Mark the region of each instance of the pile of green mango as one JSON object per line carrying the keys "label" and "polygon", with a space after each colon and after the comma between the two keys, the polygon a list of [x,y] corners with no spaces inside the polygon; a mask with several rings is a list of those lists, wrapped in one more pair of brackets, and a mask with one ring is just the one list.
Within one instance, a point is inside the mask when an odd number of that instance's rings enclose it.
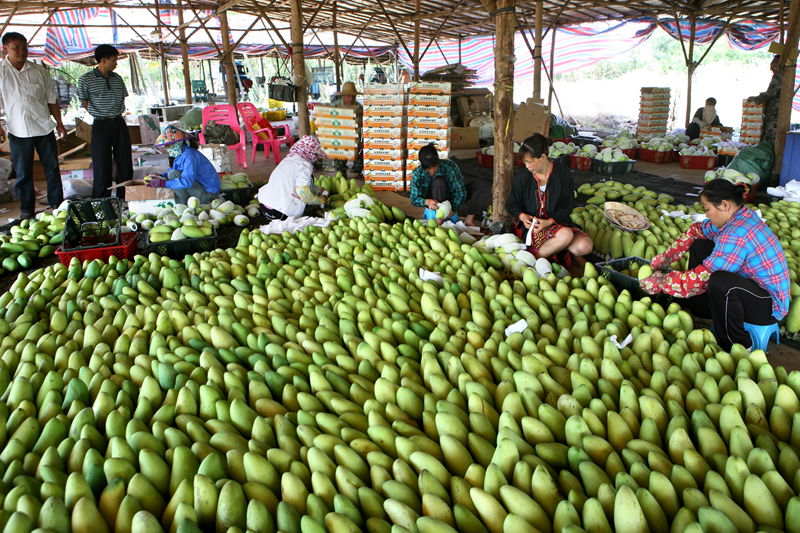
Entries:
{"label": "pile of green mango", "polygon": [[577,188],[578,193],[590,196],[586,203],[590,205],[601,205],[608,201],[616,201],[628,204],[640,211],[648,207],[663,207],[673,202],[674,198],[669,195],[656,193],[642,186],[635,186],[631,184],[618,182],[613,180],[607,180],[591,184],[585,183]]}
{"label": "pile of green mango", "polygon": [[[541,532],[796,531],[800,528],[800,373],[771,367],[763,352],[720,351],[709,331],[694,328],[691,317],[674,303],[668,307],[618,291],[589,264],[582,277],[539,277],[532,268],[510,278],[497,257],[461,242],[455,232],[410,220],[392,225],[356,218],[280,236],[244,231],[235,248],[188,256],[178,261],[152,254],[134,259],[52,265],[20,276],[0,300],[0,530],[5,531],[180,533],[204,531],[329,532]],[[441,274],[441,280],[422,281],[420,269]],[[511,333],[505,329],[521,322],[522,330]]]}
{"label": "pile of green mango", "polygon": [[0,235],[0,276],[6,272],[15,272],[21,269],[29,269],[34,263],[36,258],[45,258],[53,255],[57,247],[63,241],[63,233],[67,212],[63,210],[53,213],[42,213],[31,219],[23,220],[18,226],[13,226],[8,234]]}
{"label": "pile of green mango", "polygon": [[345,204],[360,194],[367,195],[371,200],[371,205],[367,208],[368,214],[364,213],[371,222],[403,222],[406,218],[405,212],[394,206],[388,206],[376,198],[374,192],[369,184],[361,186],[354,180],[345,178],[339,171],[335,176],[320,176],[316,181],[316,185],[330,191],[329,204],[333,209],[333,215],[338,218],[345,218],[349,216],[345,209]]}

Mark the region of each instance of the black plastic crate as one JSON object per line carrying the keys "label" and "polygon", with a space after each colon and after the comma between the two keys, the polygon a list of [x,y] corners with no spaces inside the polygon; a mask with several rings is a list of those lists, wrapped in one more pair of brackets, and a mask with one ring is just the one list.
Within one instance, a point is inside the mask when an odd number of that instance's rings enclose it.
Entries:
{"label": "black plastic crate", "polygon": [[256,187],[250,186],[252,187],[229,189],[225,189],[221,191],[221,196],[240,206],[247,206],[255,196],[256,192]]}
{"label": "black plastic crate", "polygon": [[[620,271],[628,268],[633,261],[641,265],[650,264],[650,261],[640,257],[632,256],[596,263],[595,265],[603,276],[609,279],[616,288],[621,291],[627,289],[632,295],[642,297],[649,296],[655,301],[671,301],[672,297],[664,294],[650,295],[641,289],[638,279],[621,273]],[[665,269],[666,272],[671,272],[671,269]]]}
{"label": "black plastic crate", "polygon": [[634,160],[611,162],[607,162],[593,158],[592,165],[592,171],[598,174],[609,175],[618,174],[622,174],[631,172],[636,161]]}
{"label": "black plastic crate", "polygon": [[215,231],[212,235],[205,237],[181,239],[181,240],[166,241],[154,243],[148,240],[148,246],[149,252],[175,259],[181,259],[186,256],[198,252],[205,252],[214,250],[216,246],[217,235]]}
{"label": "black plastic crate", "polygon": [[120,199],[115,197],[110,197],[69,202],[62,246],[63,250],[87,249],[119,245],[121,231],[122,203]]}
{"label": "black plastic crate", "polygon": [[296,102],[296,87],[293,85],[271,84],[268,87],[269,98],[280,101],[287,102]]}

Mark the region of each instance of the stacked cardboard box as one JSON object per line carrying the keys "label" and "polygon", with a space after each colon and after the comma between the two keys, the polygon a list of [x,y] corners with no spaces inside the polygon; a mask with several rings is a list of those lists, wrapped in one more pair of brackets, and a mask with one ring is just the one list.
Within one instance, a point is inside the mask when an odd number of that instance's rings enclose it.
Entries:
{"label": "stacked cardboard box", "polygon": [[413,82],[409,84],[408,107],[408,155],[405,167],[406,175],[406,181],[410,184],[411,174],[419,166],[418,153],[419,149],[431,143],[435,144],[441,159],[448,159],[450,146],[451,83],[423,82]]}
{"label": "stacked cardboard box", "polygon": [[752,145],[758,144],[761,139],[763,123],[763,104],[751,103],[746,98],[743,102],[743,112],[740,136],[740,142]]}
{"label": "stacked cardboard box", "polygon": [[670,88],[648,87],[642,87],[640,99],[640,111],[637,129],[637,137],[641,140],[647,139],[657,136],[662,136],[666,134],[670,108]]}
{"label": "stacked cardboard box", "polygon": [[358,146],[358,126],[356,120],[356,111],[354,107],[342,107],[322,106],[316,105],[314,109],[314,119],[316,126],[316,133],[327,156],[333,159],[348,160],[354,160]]}
{"label": "stacked cardboard box", "polygon": [[364,112],[363,121],[364,157],[363,177],[366,183],[376,190],[404,190],[404,168],[406,147],[405,143],[406,133],[406,100],[402,85],[371,85],[365,88],[363,99]]}

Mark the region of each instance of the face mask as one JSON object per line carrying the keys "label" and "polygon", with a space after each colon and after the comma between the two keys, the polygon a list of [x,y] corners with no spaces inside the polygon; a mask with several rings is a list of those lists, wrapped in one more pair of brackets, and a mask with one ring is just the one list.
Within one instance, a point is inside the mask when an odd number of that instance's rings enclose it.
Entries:
{"label": "face mask", "polygon": [[169,156],[174,158],[178,157],[181,153],[183,149],[183,142],[177,142],[167,147],[167,152]]}

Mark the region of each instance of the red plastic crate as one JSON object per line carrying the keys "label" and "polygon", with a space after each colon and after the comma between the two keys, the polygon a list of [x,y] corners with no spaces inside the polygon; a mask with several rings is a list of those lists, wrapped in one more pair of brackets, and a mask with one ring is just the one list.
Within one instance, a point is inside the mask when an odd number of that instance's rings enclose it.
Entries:
{"label": "red plastic crate", "polygon": [[756,195],[758,191],[758,183],[751,185],[741,183],[739,184],[744,185],[749,188],[747,193],[744,198],[746,203],[752,203],[755,199]]}
{"label": "red plastic crate", "polygon": [[630,159],[636,160],[638,157],[638,148],[631,148],[629,149],[625,149],[621,150],[623,154],[624,154]]}
{"label": "red plastic crate", "polygon": [[[494,156],[490,154],[483,153],[482,151],[478,151],[476,154],[478,164],[483,167],[488,168],[493,168]],[[521,158],[518,153],[514,153],[514,165],[519,167],[523,165]]]}
{"label": "red plastic crate", "polygon": [[642,148],[638,148],[637,153],[638,160],[648,162],[659,164],[666,164],[674,161],[674,157],[675,151],[671,151],[661,152]]}
{"label": "red plastic crate", "polygon": [[717,165],[717,156],[703,156],[679,155],[679,161],[680,167],[686,169],[711,170],[715,169]]}
{"label": "red plastic crate", "polygon": [[588,157],[578,156],[573,154],[569,154],[569,168],[575,170],[589,171],[592,167],[592,158]]}
{"label": "red plastic crate", "polygon": [[131,259],[135,256],[137,249],[137,232],[127,232],[120,235],[121,244],[109,246],[65,251],[60,247],[54,252],[64,266],[68,266],[73,257],[77,257],[79,261],[99,259],[106,261],[112,256],[122,259],[124,258]]}
{"label": "red plastic crate", "polygon": [[573,141],[572,137],[568,137],[564,138],[556,138],[552,139],[553,143],[558,142],[562,142],[566,144],[568,144]]}

